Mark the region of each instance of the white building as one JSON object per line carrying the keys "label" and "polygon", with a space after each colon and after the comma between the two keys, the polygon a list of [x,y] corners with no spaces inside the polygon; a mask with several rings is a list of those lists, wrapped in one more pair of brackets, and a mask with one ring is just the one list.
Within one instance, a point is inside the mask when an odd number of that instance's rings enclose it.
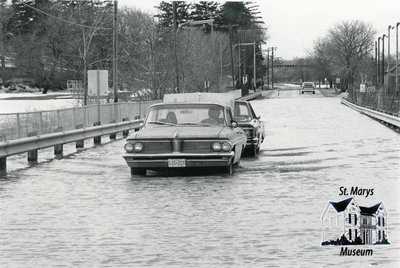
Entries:
{"label": "white building", "polygon": [[381,242],[385,237],[387,241],[387,221],[388,213],[383,203],[382,202],[371,207],[365,207],[359,206],[353,197],[337,202],[329,201],[321,217],[322,229],[322,242],[340,239],[343,235],[350,241],[354,242],[358,236],[360,237],[363,244],[374,244],[377,242]]}

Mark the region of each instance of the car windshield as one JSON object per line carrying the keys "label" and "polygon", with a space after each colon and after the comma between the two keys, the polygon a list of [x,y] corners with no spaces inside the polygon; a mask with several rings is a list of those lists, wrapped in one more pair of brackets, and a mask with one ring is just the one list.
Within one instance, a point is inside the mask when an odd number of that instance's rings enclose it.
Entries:
{"label": "car windshield", "polygon": [[304,83],[304,86],[314,86],[314,83]]}
{"label": "car windshield", "polygon": [[210,104],[165,104],[151,107],[148,114],[145,124],[148,125],[197,125],[212,126],[219,125],[223,126],[227,124],[225,124],[224,110],[222,106],[218,105]]}
{"label": "car windshield", "polygon": [[245,103],[235,102],[234,117],[235,120],[238,121],[246,121],[252,119],[251,112],[247,104]]}

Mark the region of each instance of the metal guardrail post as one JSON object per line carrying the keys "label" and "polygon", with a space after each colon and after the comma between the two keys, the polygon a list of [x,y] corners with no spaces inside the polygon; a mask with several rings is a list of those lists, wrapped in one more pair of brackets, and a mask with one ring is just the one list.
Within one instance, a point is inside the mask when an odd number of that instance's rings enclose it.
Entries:
{"label": "metal guardrail post", "polygon": [[[109,135],[110,140],[115,140],[116,138],[116,133],[113,133]],[[111,120],[110,123],[116,123],[116,120]]]}
{"label": "metal guardrail post", "polygon": [[[38,158],[38,151],[37,149],[35,150],[29,151],[27,154],[27,158],[28,162],[33,163],[37,162]],[[38,132],[34,131],[32,132],[27,133],[28,138],[29,137],[36,136]]]}
{"label": "metal guardrail post", "polygon": [[[54,154],[56,157],[57,158],[62,158],[63,156],[63,144],[59,144],[61,145],[55,145],[54,148]],[[53,131],[56,132],[62,132],[63,130],[63,128],[62,127],[58,127]]]}
{"label": "metal guardrail post", "polygon": [[5,174],[7,169],[7,163],[6,161],[7,157],[1,157],[0,160],[0,174]]}
{"label": "metal guardrail post", "polygon": [[[97,145],[101,144],[101,136],[94,137],[94,141],[93,139],[95,145]],[[92,125],[95,126],[100,126],[101,124],[101,122],[96,122]]]}
{"label": "metal guardrail post", "polygon": [[[77,140],[76,143],[76,149],[83,149],[84,147],[84,140]],[[83,124],[79,124],[74,127],[77,129],[83,129]]]}
{"label": "metal guardrail post", "polygon": [[[129,135],[129,130],[125,130],[127,131],[123,131],[122,134],[124,138],[128,137]],[[127,117],[125,117],[121,120],[124,121],[129,121],[129,118]]]}

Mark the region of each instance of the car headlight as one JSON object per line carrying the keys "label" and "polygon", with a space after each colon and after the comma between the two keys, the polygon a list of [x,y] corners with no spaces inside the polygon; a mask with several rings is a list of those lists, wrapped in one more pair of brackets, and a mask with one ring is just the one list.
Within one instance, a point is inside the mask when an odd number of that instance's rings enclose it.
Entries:
{"label": "car headlight", "polygon": [[221,143],[217,142],[213,142],[215,143],[212,143],[212,150],[217,152],[220,151],[221,151]]}
{"label": "car headlight", "polygon": [[136,152],[140,152],[143,151],[144,146],[143,145],[142,143],[138,142],[136,143],[135,143],[133,147],[134,147],[134,151]]}
{"label": "car headlight", "polygon": [[232,146],[231,146],[230,142],[223,142],[222,146],[222,150],[228,152],[226,151],[230,151]]}
{"label": "car headlight", "polygon": [[133,151],[134,149],[133,145],[130,143],[126,143],[128,144],[125,144],[124,149],[127,150],[125,151],[129,153]]}

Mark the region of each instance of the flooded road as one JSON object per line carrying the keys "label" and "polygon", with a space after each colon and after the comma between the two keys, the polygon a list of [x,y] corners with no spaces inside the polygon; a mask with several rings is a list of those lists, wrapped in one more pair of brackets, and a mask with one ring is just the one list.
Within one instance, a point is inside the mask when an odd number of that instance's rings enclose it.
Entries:
{"label": "flooded road", "polygon": [[[398,133],[340,104],[339,98],[324,98],[321,94],[300,96],[294,91],[287,91],[278,98],[256,100],[252,102],[255,111],[266,123],[267,137],[257,158],[243,158],[234,175],[186,174],[167,177],[162,174],[153,173],[146,177],[131,176],[122,156],[123,140],[79,152],[60,160],[51,160],[52,150],[39,152],[40,163],[33,167],[27,167],[24,156],[10,157],[8,164],[9,174],[0,180],[0,267],[140,267],[145,266],[166,267],[310,267],[346,266],[359,267],[376,266],[383,267],[398,267],[400,263],[400,137]],[[339,256],[341,247],[329,246],[321,247],[322,238],[321,215],[329,201],[340,201],[348,197],[339,196],[341,186],[374,189],[373,196],[354,196],[360,206],[371,206],[383,201],[388,211],[388,234],[389,246],[363,246],[373,249],[373,256]],[[72,153],[75,148],[66,146],[66,154]]]}

